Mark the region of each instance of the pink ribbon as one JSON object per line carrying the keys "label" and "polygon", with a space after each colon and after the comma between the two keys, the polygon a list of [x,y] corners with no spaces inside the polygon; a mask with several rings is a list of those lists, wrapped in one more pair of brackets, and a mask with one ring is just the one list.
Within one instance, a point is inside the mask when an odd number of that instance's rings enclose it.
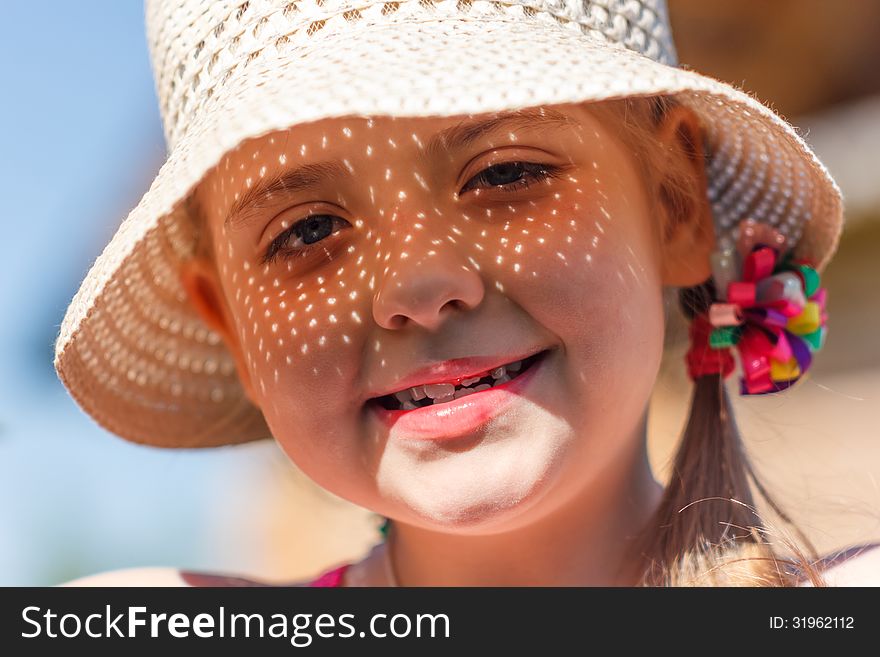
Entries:
{"label": "pink ribbon", "polygon": [[740,306],[734,303],[713,303],[709,309],[709,322],[715,327],[736,325],[741,324],[744,320],[741,311]]}
{"label": "pink ribbon", "polygon": [[761,247],[749,254],[745,259],[743,263],[742,274],[742,280],[752,282],[761,280],[771,275],[776,261],[776,253],[771,247]]}
{"label": "pink ribbon", "polygon": [[745,386],[748,392],[752,394],[772,389],[773,385],[770,375],[770,365],[767,355],[774,348],[766,335],[759,329],[748,327],[745,331],[736,345],[739,352],[744,376]]}

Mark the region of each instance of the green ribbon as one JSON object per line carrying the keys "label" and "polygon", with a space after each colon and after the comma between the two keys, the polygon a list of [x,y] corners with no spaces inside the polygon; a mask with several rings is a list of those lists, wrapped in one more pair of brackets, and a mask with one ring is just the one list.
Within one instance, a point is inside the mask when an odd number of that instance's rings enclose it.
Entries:
{"label": "green ribbon", "polygon": [[722,326],[713,329],[709,336],[709,344],[711,348],[716,349],[731,347],[737,344],[742,334],[742,330],[740,326]]}

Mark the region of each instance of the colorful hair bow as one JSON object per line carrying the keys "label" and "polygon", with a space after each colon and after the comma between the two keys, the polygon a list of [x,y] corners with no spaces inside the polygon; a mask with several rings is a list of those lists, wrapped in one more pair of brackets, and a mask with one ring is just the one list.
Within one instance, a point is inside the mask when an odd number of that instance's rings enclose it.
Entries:
{"label": "colorful hair bow", "polygon": [[734,365],[730,350],[735,346],[739,353],[743,373],[740,389],[740,395],[771,393],[787,389],[806,373],[812,361],[812,353],[822,348],[827,334],[826,289],[819,286],[820,276],[809,261],[795,258],[785,251],[785,236],[770,226],[747,219],[740,223],[736,247],[712,253],[712,265],[716,296],[706,312],[696,316],[691,325],[691,346],[686,359],[692,380],[703,374],[720,372],[724,378],[733,371]]}

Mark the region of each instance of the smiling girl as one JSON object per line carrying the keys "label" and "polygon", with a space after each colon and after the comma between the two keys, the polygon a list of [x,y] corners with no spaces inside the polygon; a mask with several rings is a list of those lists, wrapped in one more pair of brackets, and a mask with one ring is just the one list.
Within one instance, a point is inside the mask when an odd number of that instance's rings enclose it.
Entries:
{"label": "smiling girl", "polygon": [[[336,586],[761,584],[821,583],[824,566],[805,541],[784,559],[755,511],[755,480],[736,429],[725,381],[740,354],[742,394],[785,393],[805,372],[825,338],[825,294],[817,278],[836,247],[842,219],[839,192],[825,170],[790,127],[757,101],[722,83],[676,68],[663,3],[398,2],[351,6],[346,2],[296,3],[198,3],[150,3],[148,28],[171,153],[152,188],[98,261],[69,309],[57,346],[56,368],[76,400],[104,426],[129,440],[168,447],[218,445],[272,437],[302,472],[325,489],[389,519],[387,537],[362,559],[330,570],[311,584]],[[646,453],[647,412],[663,353],[666,290],[677,291],[692,328],[688,367],[695,384],[689,421],[667,486],[655,480]],[[95,576],[91,583],[249,583],[220,576],[152,569]],[[845,563],[869,564],[870,551]],[[453,89],[440,81],[461,70]]]}

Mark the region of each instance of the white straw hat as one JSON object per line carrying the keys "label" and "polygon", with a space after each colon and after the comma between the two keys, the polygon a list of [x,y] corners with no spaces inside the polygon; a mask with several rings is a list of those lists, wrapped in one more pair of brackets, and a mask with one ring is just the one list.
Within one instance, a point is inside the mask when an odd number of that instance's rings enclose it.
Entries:
{"label": "white straw hat", "polygon": [[229,352],[193,311],[176,274],[178,263],[192,253],[193,235],[182,202],[209,169],[244,140],[303,122],[344,115],[448,116],[641,95],[669,94],[695,110],[705,126],[709,194],[720,244],[729,243],[738,221],[746,215],[778,227],[795,246],[794,254],[823,269],[836,249],[842,225],[842,198],[829,173],[790,125],[763,104],[735,87],[678,67],[664,0],[299,0],[291,2],[266,0],[147,0],[147,31],[169,154],[156,179],[95,262],[69,306],[56,343],[55,369],[77,403],[103,427],[131,441],[163,446],[211,446],[271,437],[260,411],[245,398]]}

